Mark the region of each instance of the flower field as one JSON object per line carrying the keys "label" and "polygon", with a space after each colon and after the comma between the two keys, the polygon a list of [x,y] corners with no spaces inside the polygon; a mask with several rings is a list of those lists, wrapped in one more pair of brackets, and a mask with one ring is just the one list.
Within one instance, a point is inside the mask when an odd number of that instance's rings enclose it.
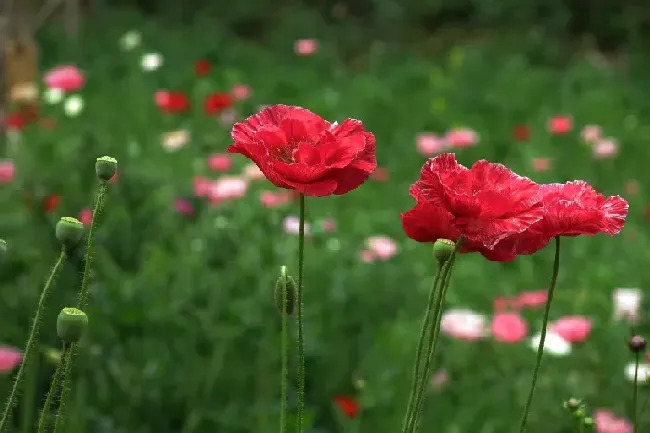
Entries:
{"label": "flower field", "polygon": [[[527,433],[638,433],[650,430],[650,358],[640,337],[650,337],[646,289],[650,283],[649,125],[644,62],[630,62],[626,70],[577,55],[560,67],[540,62],[522,47],[487,41],[454,44],[432,56],[378,41],[353,61],[344,61],[335,40],[302,33],[255,44],[217,32],[208,44],[197,28],[168,28],[133,24],[112,27],[84,41],[82,50],[72,55],[54,31],[45,35],[37,102],[17,91],[5,121],[6,136],[0,156],[0,237],[8,243],[0,272],[0,390],[8,396],[24,355],[32,318],[47,276],[60,251],[59,218],[74,217],[95,234],[91,268],[83,247],[66,250],[67,262],[54,282],[31,361],[27,363],[8,432],[34,432],[55,371],[66,360],[56,325],[61,308],[77,305],[78,287],[88,280],[87,333],[79,340],[62,433],[234,433],[279,431],[281,416],[292,431],[302,422],[304,432],[416,432],[403,429],[425,308],[437,271],[453,273],[439,314],[440,332],[430,369],[424,369],[421,430],[445,433],[517,433],[529,396],[549,293],[553,293],[541,365],[527,419]],[[299,286],[298,313],[287,317],[285,330],[273,294],[283,265]],[[92,165],[105,154],[118,160],[116,174],[105,175],[102,213],[92,213],[98,181]],[[437,264],[433,242],[450,238],[453,253]],[[288,336],[286,405],[282,397],[283,336]],[[555,238],[562,240],[558,272],[554,273]],[[300,382],[301,353],[305,371],[304,383]],[[53,403],[52,425],[60,405]]]}

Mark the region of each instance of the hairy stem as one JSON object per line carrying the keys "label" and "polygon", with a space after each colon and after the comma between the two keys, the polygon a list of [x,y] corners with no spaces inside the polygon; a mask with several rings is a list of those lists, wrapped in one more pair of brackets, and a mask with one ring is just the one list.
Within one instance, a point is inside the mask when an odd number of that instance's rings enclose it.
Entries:
{"label": "hairy stem", "polygon": [[298,266],[299,265],[297,295],[298,336],[298,356],[299,360],[298,373],[298,432],[302,433],[304,427],[305,383],[305,361],[304,338],[303,293],[304,255],[305,221],[305,197],[302,193],[300,196],[300,212]]}

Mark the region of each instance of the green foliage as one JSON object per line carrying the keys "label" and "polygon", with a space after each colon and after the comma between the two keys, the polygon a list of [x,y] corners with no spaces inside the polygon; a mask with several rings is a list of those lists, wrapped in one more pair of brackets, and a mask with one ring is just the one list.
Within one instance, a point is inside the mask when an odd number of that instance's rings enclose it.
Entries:
{"label": "green foliage", "polygon": [[[164,26],[123,13],[88,26],[81,52],[74,58],[53,29],[46,30],[43,43],[45,68],[73,58],[87,74],[84,112],[77,118],[65,118],[61,106],[43,107],[43,116],[57,117],[56,129],[30,128],[7,153],[18,164],[17,180],[0,189],[0,235],[8,240],[11,252],[0,269],[1,342],[22,347],[45,275],[59,250],[53,231],[58,218],[93,206],[95,158],[108,153],[120,161],[119,180],[105,192],[110,205],[96,233],[88,315],[92,320],[76,361],[76,376],[67,409],[68,433],[146,433],[269,432],[277,430],[280,404],[280,321],[272,297],[279,266],[297,269],[297,238],[282,232],[283,217],[298,214],[297,205],[271,210],[259,206],[258,193],[271,185],[258,182],[244,199],[213,207],[197,198],[194,218],[174,212],[174,199],[191,196],[194,175],[209,175],[205,159],[230,144],[229,128],[202,114],[201,99],[210,91],[227,91],[236,83],[249,83],[255,94],[235,107],[241,116],[254,112],[259,104],[285,103],[305,106],[329,119],[358,118],[377,136],[379,163],[391,173],[388,183],[369,182],[347,196],[308,200],[308,221],[314,223],[330,216],[339,223],[335,234],[315,233],[306,244],[305,287],[308,422],[320,432],[343,431],[343,423],[362,432],[396,432],[403,418],[422,311],[436,266],[430,247],[408,240],[402,232],[398,214],[413,205],[407,192],[425,159],[415,151],[414,136],[421,131],[443,132],[452,126],[469,126],[480,132],[480,145],[457,152],[464,165],[482,157],[500,162],[542,183],[583,177],[608,194],[620,194],[626,181],[636,180],[643,186],[639,195],[630,197],[630,218],[622,236],[566,239],[552,318],[581,313],[594,319],[593,335],[566,358],[545,358],[529,422],[529,433],[563,433],[571,431],[571,421],[561,406],[567,396],[579,396],[595,408],[604,407],[628,415],[632,389],[622,371],[631,358],[624,345],[630,330],[611,319],[611,291],[616,287],[647,287],[650,244],[643,208],[648,195],[648,148],[646,59],[631,58],[625,81],[619,71],[598,67],[578,56],[559,69],[548,66],[555,42],[536,39],[477,42],[425,57],[391,44],[376,43],[348,64],[341,61],[349,48],[322,33],[320,53],[312,57],[296,57],[292,51],[293,39],[311,36],[308,22],[291,15],[262,45],[233,38],[205,17],[190,27]],[[497,433],[515,430],[527,395],[535,354],[527,343],[512,345],[491,342],[467,343],[444,338],[435,361],[452,378],[445,388],[431,392],[422,425],[443,433]],[[493,298],[548,286],[553,252],[549,249],[507,264],[490,263],[478,256],[459,255],[448,296],[448,306],[472,308],[490,315]],[[547,118],[559,113],[572,114],[577,126],[595,122],[621,143],[620,156],[596,161],[576,133],[556,141],[545,131]],[[54,326],[60,308],[75,304],[84,262],[81,247],[60,275],[48,310],[44,313],[41,353],[60,346]],[[358,259],[366,237],[379,234],[397,239],[400,254],[385,263],[365,264]],[[153,105],[154,92],[163,88],[185,91],[196,108],[183,116],[164,116]],[[55,367],[44,359],[21,407],[40,406]],[[345,420],[331,401],[335,394],[355,395],[363,407],[360,421]],[[172,154],[161,147],[161,134],[183,128],[191,132],[190,144]],[[137,52],[120,53],[117,39],[132,26],[143,31],[144,48]],[[139,69],[139,54],[156,50],[166,58],[162,70],[146,74]],[[215,67],[208,78],[196,79],[192,62],[206,56]],[[532,128],[532,140],[518,144],[511,138],[514,126],[526,123]],[[39,203],[49,194],[62,195],[62,205],[53,213],[43,213]],[[553,168],[544,174],[532,171],[532,158],[551,157]],[[295,352],[291,355],[290,411],[295,411]],[[533,331],[539,330],[540,312],[525,313]],[[17,413],[17,423],[27,432],[33,422]],[[233,172],[238,173],[246,162],[237,156]],[[647,413],[639,431],[650,426]],[[11,380],[5,377],[2,396]],[[650,394],[642,388],[641,402]],[[484,13],[502,14],[498,8]]]}

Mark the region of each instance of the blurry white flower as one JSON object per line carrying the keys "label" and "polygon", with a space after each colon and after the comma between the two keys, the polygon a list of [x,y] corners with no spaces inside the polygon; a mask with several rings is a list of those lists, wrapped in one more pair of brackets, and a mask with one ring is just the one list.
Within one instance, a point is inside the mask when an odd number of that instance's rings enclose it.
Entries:
{"label": "blurry white flower", "polygon": [[[547,332],[544,345],[544,352],[554,355],[560,356],[567,355],[571,352],[572,348],[570,343],[565,340],[559,335],[555,333],[551,332]],[[540,344],[541,334],[536,334],[531,340],[531,346],[534,350],[538,350],[539,344]]]}
{"label": "blurry white flower", "polygon": [[140,45],[141,41],[141,36],[139,32],[131,30],[127,32],[121,37],[119,42],[122,49],[126,51],[130,51]]}
{"label": "blurry white flower", "polygon": [[[638,368],[637,383],[644,383],[650,380],[650,364],[644,363],[640,363]],[[635,369],[636,367],[634,362],[627,364],[624,371],[626,379],[630,381],[634,381],[635,373]]]}
{"label": "blurry white flower", "polygon": [[635,321],[639,313],[642,297],[642,291],[637,288],[619,288],[614,291],[613,295],[614,319],[617,320],[624,318],[632,322]]}
{"label": "blurry white flower", "polygon": [[148,72],[157,70],[161,67],[163,63],[163,59],[161,55],[157,53],[149,53],[142,56],[141,65],[143,70]]}
{"label": "blurry white flower", "polygon": [[58,88],[47,88],[44,94],[44,99],[47,104],[54,105],[60,103],[63,99],[64,95],[63,91]]}
{"label": "blurry white flower", "polygon": [[10,90],[9,95],[9,99],[11,102],[24,103],[32,103],[37,100],[39,95],[39,91],[38,87],[35,83],[31,82],[27,82],[25,83],[17,84],[13,86]]}
{"label": "blurry white flower", "polygon": [[487,321],[485,316],[468,309],[449,309],[442,313],[440,328],[442,333],[458,340],[472,341],[484,338],[487,333]]}
{"label": "blurry white flower", "polygon": [[65,100],[64,108],[65,114],[69,117],[75,117],[79,115],[83,109],[83,99],[78,95],[73,95],[69,97]]}
{"label": "blurry white flower", "polygon": [[[283,228],[285,233],[293,235],[298,235],[299,233],[300,219],[295,216],[287,216],[283,221]],[[305,235],[309,235],[310,231],[311,231],[311,227],[309,223],[305,222],[304,231]]]}
{"label": "blurry white flower", "polygon": [[172,152],[177,150],[185,146],[188,142],[190,138],[190,133],[186,130],[176,130],[178,131],[173,131],[163,134],[162,142],[163,146],[167,151]]}

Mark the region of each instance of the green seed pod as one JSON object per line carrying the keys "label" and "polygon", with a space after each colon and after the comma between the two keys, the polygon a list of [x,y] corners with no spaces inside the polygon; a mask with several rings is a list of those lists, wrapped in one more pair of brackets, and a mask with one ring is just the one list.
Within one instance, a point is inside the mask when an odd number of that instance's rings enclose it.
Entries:
{"label": "green seed pod", "polygon": [[455,248],[455,243],[450,240],[441,238],[434,242],[433,249],[434,255],[440,266],[444,265],[454,252]]}
{"label": "green seed pod", "polygon": [[88,324],[88,316],[82,311],[76,308],[63,308],[57,318],[57,332],[59,337],[66,343],[75,343],[79,341],[86,331]]}
{"label": "green seed pod", "polygon": [[584,419],[586,415],[585,411],[583,407],[581,407],[577,409],[573,411],[572,410],[572,414],[575,419],[582,420]]}
{"label": "green seed pod", "polygon": [[281,266],[281,275],[276,282],[274,295],[276,306],[280,314],[288,316],[294,314],[297,295],[296,283],[292,277],[287,275],[286,266]]}
{"label": "green seed pod", "polygon": [[3,263],[6,256],[7,250],[7,243],[4,239],[0,239],[0,264],[2,264]]}
{"label": "green seed pod", "polygon": [[72,217],[62,217],[56,225],[55,230],[55,234],[58,241],[65,247],[73,247],[77,245],[83,236],[84,230],[83,223]]}
{"label": "green seed pod", "polygon": [[115,174],[117,170],[117,161],[115,158],[104,156],[96,160],[95,168],[97,177],[100,181],[105,182],[109,181]]}

